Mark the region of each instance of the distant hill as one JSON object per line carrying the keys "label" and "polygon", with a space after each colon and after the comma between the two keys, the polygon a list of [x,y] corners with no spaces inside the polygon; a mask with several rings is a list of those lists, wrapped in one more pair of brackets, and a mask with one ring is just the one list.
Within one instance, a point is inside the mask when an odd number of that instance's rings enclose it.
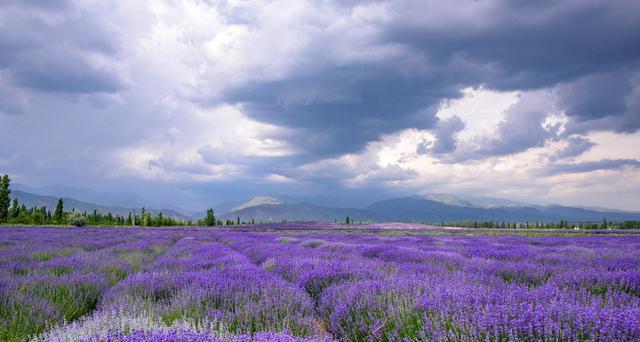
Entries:
{"label": "distant hill", "polygon": [[532,207],[535,205],[528,204],[507,199],[482,196],[462,196],[443,193],[432,193],[430,194],[420,195],[425,199],[452,205],[464,207],[486,208],[507,207],[524,207],[528,206]]}
{"label": "distant hill", "polygon": [[278,205],[284,203],[282,200],[276,198],[264,196],[257,196],[242,204],[238,205],[231,209],[231,211],[238,211],[247,208],[254,207],[262,205]]}
{"label": "distant hill", "polygon": [[316,220],[325,221],[344,220],[347,215],[352,219],[357,220],[363,220],[386,221],[386,217],[378,213],[354,208],[340,208],[326,207],[313,204],[303,203],[282,203],[278,204],[264,204],[242,208],[221,216],[224,219],[235,219],[239,216],[242,221],[248,221],[252,219],[267,221],[280,221],[284,220],[295,221],[303,221]]}
{"label": "distant hill", "polygon": [[237,207],[238,208],[220,216],[224,219],[235,219],[239,217],[245,221],[253,219],[265,221],[298,220],[321,220],[325,221],[342,220],[347,216],[355,220],[414,222],[432,222],[472,220],[483,221],[536,222],[556,222],[560,220],[567,220],[573,222],[600,221],[604,218],[615,221],[640,219],[640,213],[600,209],[596,210],[555,205],[545,206],[537,206],[508,200],[486,197],[461,198],[457,196],[445,194],[434,194],[430,195],[416,195],[389,199],[376,202],[363,208],[340,208],[307,203],[294,203],[281,201],[273,198],[254,198]]}
{"label": "distant hill", "polygon": [[574,222],[581,221],[599,221],[605,218],[616,221],[640,219],[640,213],[613,211],[598,211],[581,208],[570,207],[554,205],[550,206],[530,206],[532,205],[485,207],[454,205],[432,200],[419,196],[409,196],[398,198],[390,199],[377,202],[364,209],[381,214],[399,221],[424,221],[433,222],[471,220],[485,220],[518,222],[533,221],[553,221],[566,220]]}
{"label": "distant hill", "polygon": [[[375,199],[350,196],[334,197],[336,196],[327,196],[285,195],[282,194],[274,196],[257,196],[245,201],[226,201],[211,206],[214,210],[217,216],[225,215],[229,213],[251,207],[263,205],[269,205],[296,204],[304,203],[327,208],[355,208],[360,209],[376,201]],[[202,210],[197,217],[202,217],[206,211]]]}
{"label": "distant hill", "polygon": [[[141,212],[141,208],[109,206],[80,201],[72,198],[63,197],[65,211],[69,211],[75,209],[81,212],[91,212],[94,210],[104,214],[110,212],[114,215],[126,216],[134,210],[139,214]],[[19,202],[27,207],[46,207],[52,211],[56,208],[58,197],[39,195],[17,190],[12,190],[11,194],[11,198],[17,198]],[[159,209],[146,208],[147,212],[155,216],[162,212],[162,216],[185,220],[190,218],[175,211],[167,209]]]}
{"label": "distant hill", "polygon": [[142,207],[146,202],[142,200],[135,194],[131,193],[102,193],[89,189],[69,187],[67,186],[55,185],[40,187],[34,187],[20,183],[11,183],[12,191],[21,191],[27,193],[36,195],[69,198],[89,203],[99,203],[106,206],[123,207]]}
{"label": "distant hill", "polygon": [[440,193],[436,194],[428,194],[421,196],[425,199],[446,204],[458,206],[463,207],[484,207],[484,205],[472,202],[457,196],[449,194]]}

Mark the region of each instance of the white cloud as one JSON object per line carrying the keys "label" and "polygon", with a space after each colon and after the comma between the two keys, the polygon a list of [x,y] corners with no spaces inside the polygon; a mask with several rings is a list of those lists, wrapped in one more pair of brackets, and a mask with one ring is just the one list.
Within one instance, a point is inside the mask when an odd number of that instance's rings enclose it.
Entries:
{"label": "white cloud", "polygon": [[[431,130],[406,129],[397,133],[383,136],[379,141],[369,143],[362,153],[345,155],[304,165],[299,168],[304,177],[333,177],[342,181],[346,187],[369,187],[373,185],[394,190],[404,189],[407,193],[446,192],[500,196],[532,202],[561,202],[567,204],[580,204],[580,195],[598,193],[607,198],[612,198],[612,194],[619,190],[624,198],[633,198],[636,190],[629,190],[628,183],[639,177],[637,170],[627,169],[601,170],[578,174],[563,174],[542,176],[538,173],[556,162],[554,157],[567,148],[567,142],[576,137],[545,139],[543,145],[531,147],[518,152],[459,161],[441,160],[438,155],[420,152],[420,146],[434,142],[436,138]],[[501,105],[496,105],[495,110],[503,110],[497,114],[492,112],[493,121],[491,125],[486,122],[474,121],[460,133],[476,140],[491,137],[506,120],[505,113],[531,94],[518,95],[513,103],[511,95],[503,96],[494,92],[473,92],[466,90],[467,97],[457,100],[451,105],[444,106],[439,115],[444,120],[460,113],[470,113],[451,108],[475,108],[470,103],[503,101]],[[585,138],[594,143],[586,152],[571,156],[574,162],[597,161],[604,158],[615,159],[640,159],[640,132],[632,135],[609,132],[589,133]],[[566,121],[564,117],[553,112],[548,113],[539,113],[541,129],[559,132]],[[635,204],[626,204],[619,199],[615,201],[617,206],[633,209]],[[617,178],[607,186],[602,185],[607,177]],[[522,104],[532,104],[529,99]],[[601,202],[593,199],[592,204]]]}
{"label": "white cloud", "polygon": [[464,96],[458,99],[450,100],[445,100],[437,113],[437,117],[443,120],[456,116],[460,117],[465,124],[465,129],[458,136],[460,140],[470,141],[479,136],[488,136],[493,134],[498,124],[504,119],[503,115],[505,110],[512,105],[519,101],[519,92],[501,92],[489,90],[482,88],[467,88],[462,90]]}
{"label": "white cloud", "polygon": [[271,174],[263,178],[266,180],[278,183],[298,183],[298,181],[292,178],[278,174]]}
{"label": "white cloud", "polygon": [[167,179],[176,178],[180,180],[188,179],[191,175],[196,179],[223,180],[235,177],[242,177],[247,170],[243,170],[245,160],[257,157],[277,157],[288,156],[296,153],[294,148],[290,146],[284,141],[273,137],[284,134],[287,130],[275,126],[254,121],[246,117],[237,106],[221,106],[211,110],[205,110],[182,103],[168,101],[170,110],[179,110],[182,114],[176,118],[172,116],[169,120],[173,125],[166,132],[151,133],[133,147],[128,146],[113,152],[118,164],[110,168],[110,174],[115,177],[120,171],[124,174],[131,173],[147,178]]}

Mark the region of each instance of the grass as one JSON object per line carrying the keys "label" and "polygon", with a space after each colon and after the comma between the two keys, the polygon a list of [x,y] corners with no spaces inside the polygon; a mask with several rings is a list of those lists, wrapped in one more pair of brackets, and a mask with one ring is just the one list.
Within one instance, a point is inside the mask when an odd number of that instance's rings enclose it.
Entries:
{"label": "grass", "polygon": [[300,246],[304,247],[313,248],[317,248],[321,246],[326,243],[326,241],[319,239],[309,239],[311,240],[306,240],[301,243]]}
{"label": "grass", "polygon": [[108,283],[110,287],[116,284],[123,279],[129,274],[127,270],[126,270],[121,267],[114,265],[108,265],[101,271],[106,274],[108,281]]}
{"label": "grass", "polygon": [[52,321],[52,317],[48,317],[45,313],[35,307],[31,307],[26,303],[22,303],[6,298],[0,298],[0,341],[22,341],[27,338],[37,335],[44,331],[48,324]]}
{"label": "grass", "polygon": [[52,284],[35,283],[25,289],[28,294],[37,298],[41,298],[46,300],[57,307],[66,321],[70,322],[91,311],[96,307],[100,293],[100,291],[95,284],[87,283],[65,284],[56,285]]}
{"label": "grass", "polygon": [[31,254],[31,258],[36,261],[47,261],[51,259],[52,258],[51,254],[42,252],[35,252]]}
{"label": "grass", "polygon": [[526,272],[500,271],[502,272],[498,272],[499,275],[503,280],[506,284],[516,283],[517,284],[525,285],[529,287],[538,287],[544,285],[548,281],[552,274],[551,273],[537,274],[533,274]]}
{"label": "grass", "polygon": [[61,276],[66,274],[70,272],[71,270],[72,269],[68,266],[54,266],[49,269],[49,274],[55,276]]}

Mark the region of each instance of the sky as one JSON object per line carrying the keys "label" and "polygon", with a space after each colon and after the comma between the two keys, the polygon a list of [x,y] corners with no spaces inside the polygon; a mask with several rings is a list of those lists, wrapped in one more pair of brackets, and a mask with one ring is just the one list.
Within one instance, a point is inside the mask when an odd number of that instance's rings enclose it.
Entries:
{"label": "sky", "polygon": [[604,0],[527,1],[523,0],[265,1],[158,0],[150,1],[0,0],[0,172],[10,174],[14,181],[38,187],[56,185],[114,193],[129,193],[159,203],[198,210],[214,203],[260,195],[350,196],[374,199],[411,194],[446,193],[500,197],[540,204],[552,203],[640,210],[640,1]]}

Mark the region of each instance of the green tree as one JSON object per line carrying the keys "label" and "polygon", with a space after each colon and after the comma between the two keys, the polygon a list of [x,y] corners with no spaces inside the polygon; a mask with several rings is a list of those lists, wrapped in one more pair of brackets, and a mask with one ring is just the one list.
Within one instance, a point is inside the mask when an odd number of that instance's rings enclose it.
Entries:
{"label": "green tree", "polygon": [[9,213],[9,208],[11,204],[11,200],[10,195],[11,194],[10,187],[10,180],[9,176],[5,174],[0,180],[0,223],[4,223],[8,221]]}
{"label": "green tree", "polygon": [[155,223],[156,226],[163,226],[164,224],[164,220],[162,212],[159,212]]}
{"label": "green tree", "polygon": [[216,224],[216,220],[214,212],[212,208],[209,208],[206,212],[206,214],[204,220],[204,225],[209,226],[215,226]]}
{"label": "green tree", "polygon": [[11,217],[9,218],[14,220],[18,218],[20,214],[20,206],[17,198],[15,198],[14,197],[13,202],[9,215]]}
{"label": "green tree", "polygon": [[347,216],[345,220],[346,225],[347,224],[350,224],[351,221],[349,216]]}
{"label": "green tree", "polygon": [[59,198],[57,204],[54,214],[54,219],[55,223],[59,224],[63,224],[64,212],[64,203],[62,198]]}

